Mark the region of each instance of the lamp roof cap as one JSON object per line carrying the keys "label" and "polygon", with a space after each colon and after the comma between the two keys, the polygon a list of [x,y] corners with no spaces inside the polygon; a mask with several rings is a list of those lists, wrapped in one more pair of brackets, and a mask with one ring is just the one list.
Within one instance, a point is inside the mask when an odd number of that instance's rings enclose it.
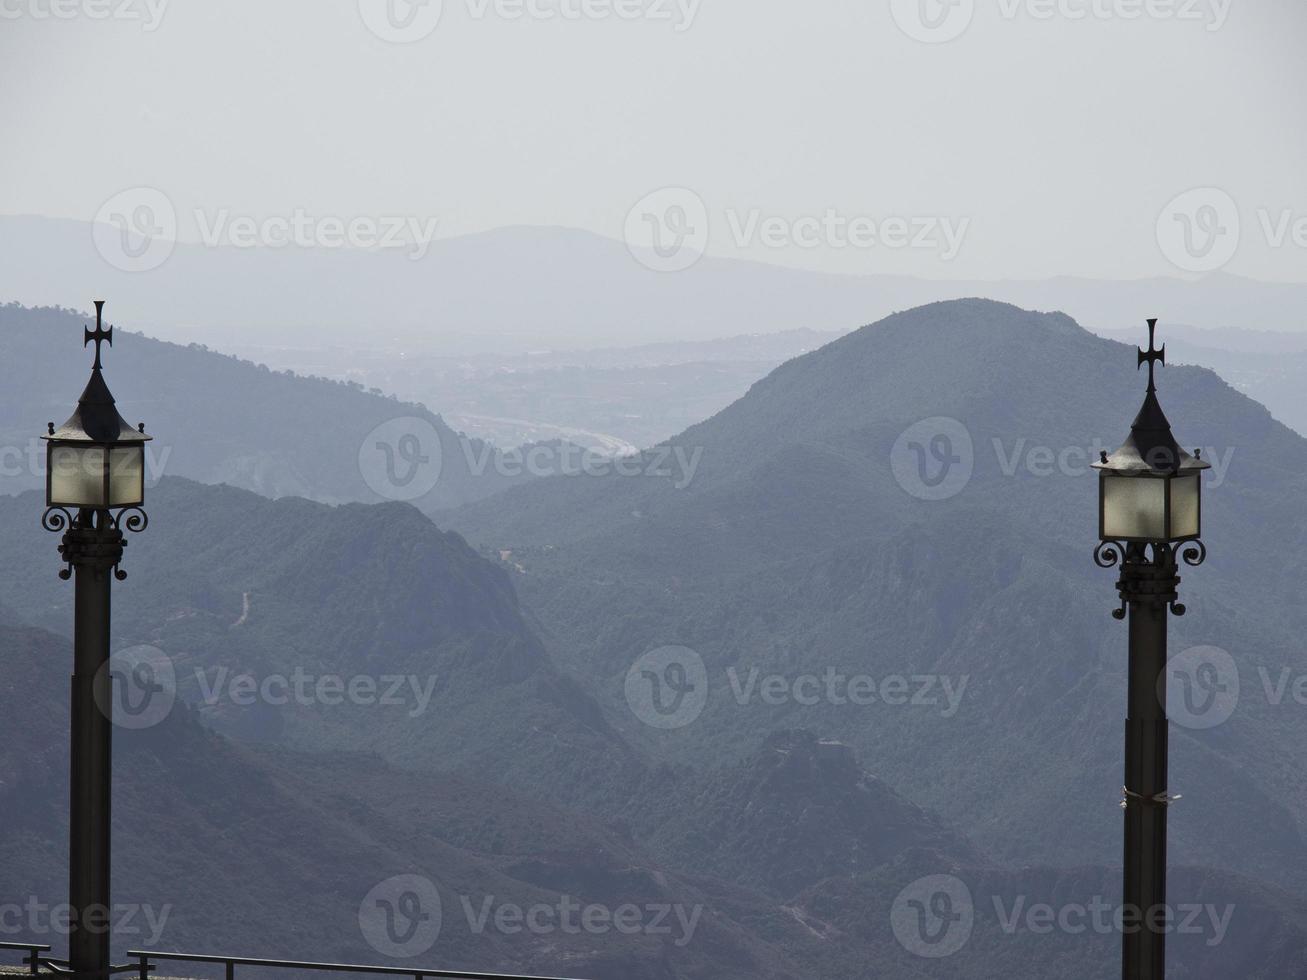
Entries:
{"label": "lamp roof cap", "polygon": [[90,378],[73,413],[63,424],[42,437],[48,441],[73,442],[102,445],[138,444],[152,440],[144,431],[143,426],[134,429],[118,412],[114,398],[103,377],[101,358],[101,343],[106,341],[112,346],[112,325],[106,330],[102,328],[102,299],[95,302],[97,323],[95,331],[85,328],[84,346],[94,342],[96,346],[96,354]]}

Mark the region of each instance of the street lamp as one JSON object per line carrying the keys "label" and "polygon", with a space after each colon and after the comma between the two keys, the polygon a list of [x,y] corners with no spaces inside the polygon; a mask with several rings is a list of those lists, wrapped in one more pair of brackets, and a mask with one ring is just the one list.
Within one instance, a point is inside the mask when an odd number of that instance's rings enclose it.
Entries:
{"label": "street lamp", "polygon": [[1165,362],[1165,348],[1155,349],[1156,320],[1149,320],[1149,350],[1139,350],[1138,366],[1148,363],[1149,381],[1146,397],[1124,445],[1110,456],[1105,451],[1095,468],[1099,470],[1099,541],[1094,558],[1099,567],[1121,569],[1117,585],[1122,605],[1112,613],[1119,621],[1129,615],[1128,713],[1125,738],[1123,979],[1128,980],[1164,980],[1165,962],[1167,808],[1177,798],[1168,794],[1169,739],[1165,682],[1168,612],[1184,616],[1185,608],[1179,601],[1177,551],[1187,565],[1203,563],[1207,552],[1201,541],[1201,472],[1210,467],[1198,451],[1191,455],[1177,444],[1156,396],[1155,366]]}
{"label": "street lamp", "polygon": [[112,343],[112,327],[102,328],[102,301],[96,301],[96,330],[85,329],[84,346],[95,343],[95,359],[89,381],[72,416],[58,429],[50,422],[47,435],[47,508],[41,522],[48,531],[64,533],[59,550],[66,567],[58,573],[64,580],[75,577],[74,669],[71,684],[69,904],[72,912],[66,969],[81,980],[107,980],[110,974],[110,829],[112,770],[112,695],[109,671],[111,580],[127,577],[119,567],[126,543],[122,530],[143,531],[149,521],[143,509],[145,425],[133,429],[118,412],[102,374],[101,343]]}

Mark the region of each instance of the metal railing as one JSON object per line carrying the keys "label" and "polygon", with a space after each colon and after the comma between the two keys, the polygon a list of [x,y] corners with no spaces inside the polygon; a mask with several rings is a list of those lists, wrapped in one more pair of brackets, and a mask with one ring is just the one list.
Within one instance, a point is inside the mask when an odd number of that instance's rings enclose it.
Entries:
{"label": "metal railing", "polygon": [[[140,980],[149,980],[161,962],[219,965],[224,966],[226,980],[234,980],[237,966],[269,969],[283,969],[301,971],[408,977],[414,980],[574,980],[574,978],[543,977],[493,973],[360,965],[210,955],[131,950],[126,954],[136,964],[113,969],[115,973],[137,972]],[[50,972],[66,973],[66,962],[46,957],[52,947],[40,944],[0,942],[0,949],[28,952],[23,962],[33,975],[40,975],[43,967],[56,968]]]}
{"label": "metal railing", "polygon": [[48,953],[52,948],[48,945],[29,943],[22,943],[0,942],[0,950],[28,952],[28,956],[23,961],[23,965],[28,966],[30,973],[34,975],[39,973],[42,963],[47,959],[40,954]]}

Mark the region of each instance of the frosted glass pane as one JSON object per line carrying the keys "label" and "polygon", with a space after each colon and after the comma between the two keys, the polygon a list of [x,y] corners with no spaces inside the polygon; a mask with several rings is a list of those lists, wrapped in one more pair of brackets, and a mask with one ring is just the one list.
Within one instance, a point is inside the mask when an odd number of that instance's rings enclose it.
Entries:
{"label": "frosted glass pane", "polygon": [[110,492],[111,507],[139,504],[143,502],[143,449],[139,447],[111,449]]}
{"label": "frosted glass pane", "polygon": [[1172,538],[1196,536],[1199,532],[1199,475],[1176,478],[1171,481],[1172,527]]}
{"label": "frosted glass pane", "polygon": [[106,505],[104,499],[104,481],[105,451],[102,446],[82,447],[59,446],[51,449],[49,459],[51,479],[51,505],[101,507]]}
{"label": "frosted glass pane", "polygon": [[1165,524],[1165,480],[1143,477],[1105,477],[1103,483],[1104,505],[1104,535],[1109,538],[1141,538],[1151,540],[1163,540],[1167,538]]}

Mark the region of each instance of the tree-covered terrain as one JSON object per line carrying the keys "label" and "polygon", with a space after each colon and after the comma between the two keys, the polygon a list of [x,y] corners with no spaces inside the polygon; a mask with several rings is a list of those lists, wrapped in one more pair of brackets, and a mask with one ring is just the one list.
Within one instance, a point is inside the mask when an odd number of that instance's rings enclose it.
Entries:
{"label": "tree-covered terrain", "polygon": [[[162,947],[375,962],[356,917],[367,890],[393,874],[422,874],[439,882],[448,926],[423,963],[620,979],[1105,976],[1115,967],[1119,934],[1041,928],[1021,910],[1091,905],[1119,893],[1119,769],[1125,637],[1110,615],[1113,576],[1092,565],[1094,481],[1084,467],[1097,438],[1114,449],[1143,390],[1127,347],[1089,336],[1067,318],[976,301],[915,309],[782,366],[729,409],[674,441],[697,465],[687,486],[655,472],[543,479],[433,521],[406,503],[333,505],[166,477],[149,495],[150,529],[132,539],[115,597],[114,649],[152,645],[175,670],[178,705],[155,727],[118,732],[115,879],[121,900],[175,905]],[[1177,976],[1294,977],[1307,962],[1300,789],[1294,776],[1306,732],[1291,692],[1273,704],[1259,678],[1299,668],[1301,528],[1295,524],[1307,456],[1304,442],[1206,370],[1166,368],[1161,395],[1181,438],[1222,463],[1207,493],[1208,565],[1184,573],[1189,614],[1173,628],[1173,649],[1211,643],[1231,651],[1244,687],[1236,710],[1218,727],[1175,729],[1172,892],[1177,903],[1234,912],[1221,931],[1174,937]],[[0,904],[62,893],[71,586],[58,580],[54,538],[39,527],[39,493],[0,498],[3,681],[0,721]],[[706,910],[693,938],[470,930],[460,900],[654,904]],[[966,947],[945,959],[921,957],[893,929],[905,889],[941,874],[966,886],[974,915]],[[969,433],[972,476],[950,499],[930,501],[894,463],[901,432],[945,416]],[[704,662],[703,711],[675,727],[658,727],[627,686],[665,673],[638,669],[650,650],[684,646]],[[295,676],[418,679],[394,705],[237,696],[229,681]],[[855,678],[872,685],[874,700],[850,696]]]}

